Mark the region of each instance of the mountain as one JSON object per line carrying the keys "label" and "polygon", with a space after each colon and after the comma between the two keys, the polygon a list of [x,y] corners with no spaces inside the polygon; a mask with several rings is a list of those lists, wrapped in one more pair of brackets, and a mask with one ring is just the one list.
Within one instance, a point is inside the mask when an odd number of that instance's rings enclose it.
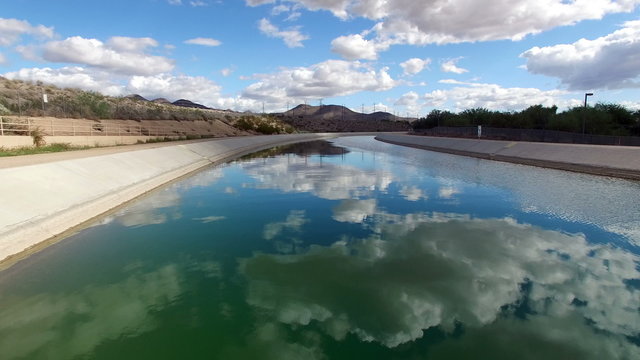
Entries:
{"label": "mountain", "polygon": [[149,101],[145,98],[137,94],[131,94],[126,96],[125,97],[125,98],[133,100],[138,101],[148,102]]}
{"label": "mountain", "polygon": [[170,101],[165,98],[158,98],[151,101],[154,103],[169,105],[172,104]]}
{"label": "mountain", "polygon": [[273,114],[289,123],[298,129],[306,131],[322,132],[326,131],[330,132],[369,131],[407,131],[410,127],[409,122],[415,120],[410,118],[402,118],[386,112],[377,112],[370,114],[366,114],[355,112],[348,108],[338,105],[311,106],[311,105],[302,104],[283,113]]}
{"label": "mountain", "polygon": [[184,99],[180,99],[178,100],[173,102],[172,104],[176,106],[191,108],[206,109],[210,109],[210,108],[200,104],[195,103],[189,100]]}
{"label": "mountain", "polygon": [[160,104],[171,105],[182,107],[211,110],[211,108],[191,101],[186,99],[180,99],[172,103],[168,100],[164,98],[158,98],[150,101],[143,97],[137,94],[126,95],[125,98],[130,99],[136,101],[151,102]]}

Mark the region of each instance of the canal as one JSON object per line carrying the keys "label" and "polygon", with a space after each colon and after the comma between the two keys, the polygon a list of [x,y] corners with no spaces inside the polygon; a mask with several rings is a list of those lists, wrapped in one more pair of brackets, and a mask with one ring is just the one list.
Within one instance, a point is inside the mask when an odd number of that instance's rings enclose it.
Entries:
{"label": "canal", "polygon": [[640,359],[640,183],[635,182],[442,154],[381,143],[370,137],[346,137],[274,148],[206,170],[162,188],[94,222],[52,246],[0,273],[0,359],[175,359],[458,359],[472,358],[511,359]]}

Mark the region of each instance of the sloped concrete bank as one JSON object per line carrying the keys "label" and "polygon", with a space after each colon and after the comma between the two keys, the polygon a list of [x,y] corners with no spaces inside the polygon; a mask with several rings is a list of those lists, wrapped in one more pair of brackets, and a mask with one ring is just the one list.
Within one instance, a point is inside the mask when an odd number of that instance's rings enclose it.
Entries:
{"label": "sloped concrete bank", "polygon": [[636,180],[640,180],[640,148],[635,147],[547,143],[521,142],[435,137],[393,134],[384,134],[376,136],[377,140],[393,144],[453,154],[480,158],[549,168]]}
{"label": "sloped concrete bank", "polygon": [[12,263],[54,242],[66,231],[160,186],[211,164],[218,164],[249,153],[279,145],[335,137],[330,134],[296,134],[289,135],[236,137],[120,152],[21,166],[0,167],[0,264],[5,265]]}

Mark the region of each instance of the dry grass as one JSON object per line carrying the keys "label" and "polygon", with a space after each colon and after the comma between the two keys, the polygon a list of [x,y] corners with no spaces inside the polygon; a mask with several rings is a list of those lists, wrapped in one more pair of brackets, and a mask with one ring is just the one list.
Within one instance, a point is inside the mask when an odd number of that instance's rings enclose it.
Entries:
{"label": "dry grass", "polygon": [[[201,135],[210,135],[212,124],[225,124],[242,133],[286,133],[294,131],[290,126],[275,118],[261,115],[249,115],[232,111],[197,109],[133,99],[126,97],[109,97],[98,93],[69,88],[63,89],[39,82],[33,83],[0,77],[0,115],[10,115],[14,117],[24,117],[43,118],[47,117],[97,121],[137,121],[141,127],[147,121],[161,121],[186,122],[182,126],[168,125],[176,127],[176,131],[181,134],[195,133]],[[43,105],[43,94],[47,94],[48,102]],[[205,133],[197,133],[203,129]]]}
{"label": "dry grass", "polygon": [[16,156],[37,154],[58,152],[89,149],[89,147],[77,146],[73,146],[69,144],[63,143],[55,143],[39,147],[23,147],[7,149],[0,147],[0,157]]}

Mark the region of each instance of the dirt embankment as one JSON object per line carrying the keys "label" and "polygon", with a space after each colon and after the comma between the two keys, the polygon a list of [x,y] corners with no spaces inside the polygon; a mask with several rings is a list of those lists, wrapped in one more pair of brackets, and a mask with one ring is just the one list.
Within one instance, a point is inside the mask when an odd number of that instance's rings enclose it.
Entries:
{"label": "dirt embankment", "polygon": [[118,120],[114,119],[100,120],[77,119],[44,117],[31,117],[3,116],[3,129],[4,135],[28,135],[30,130],[38,129],[48,136],[99,136],[103,135],[116,136],[139,136],[212,137],[240,136],[250,134],[249,132],[241,130],[220,119],[210,120]]}

